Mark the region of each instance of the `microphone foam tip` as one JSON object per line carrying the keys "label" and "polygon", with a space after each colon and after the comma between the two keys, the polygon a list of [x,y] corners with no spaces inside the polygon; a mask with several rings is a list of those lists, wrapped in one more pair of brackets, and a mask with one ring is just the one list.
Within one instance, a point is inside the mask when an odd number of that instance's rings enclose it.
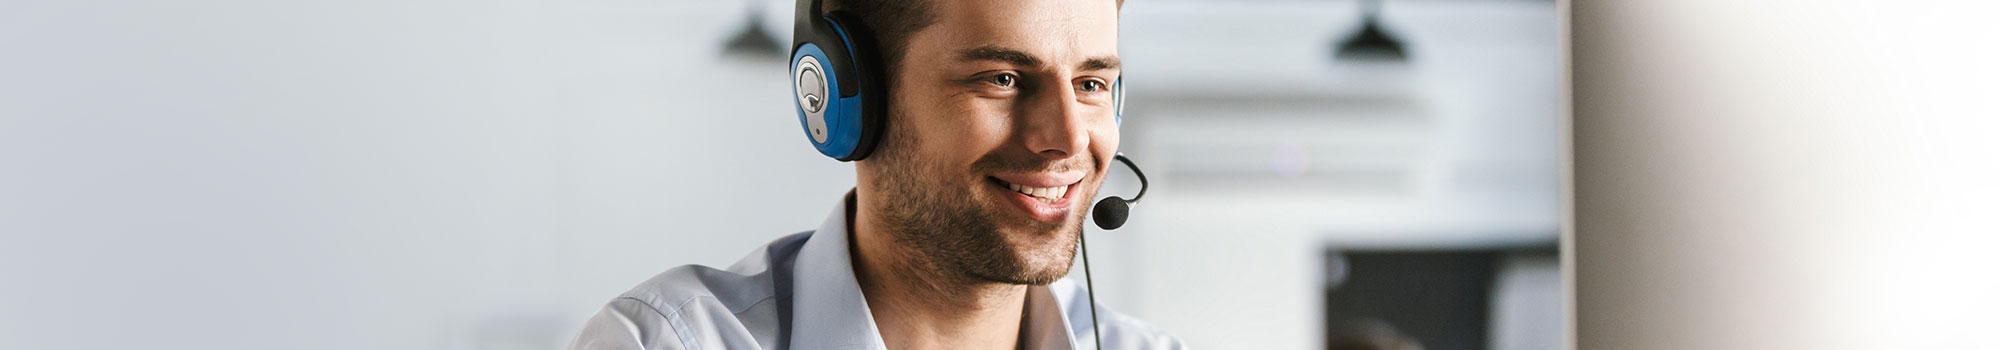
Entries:
{"label": "microphone foam tip", "polygon": [[1101,228],[1107,230],[1113,230],[1122,226],[1125,222],[1129,213],[1129,204],[1123,199],[1119,197],[1113,196],[1100,201],[1092,208],[1092,214],[1094,222]]}

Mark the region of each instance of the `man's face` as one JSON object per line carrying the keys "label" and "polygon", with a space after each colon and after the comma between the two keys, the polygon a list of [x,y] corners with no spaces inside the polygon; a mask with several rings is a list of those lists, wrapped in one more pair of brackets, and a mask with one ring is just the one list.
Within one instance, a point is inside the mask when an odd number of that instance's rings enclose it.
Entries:
{"label": "man's face", "polygon": [[938,269],[978,280],[1022,284],[1047,284],[1067,273],[1085,215],[1119,144],[1111,85],[1120,75],[1117,53],[1117,6],[1112,0],[1014,0],[1006,1],[935,1],[938,22],[912,35],[893,77],[888,128],[876,155],[858,163],[862,184],[878,195],[883,219],[901,242]]}

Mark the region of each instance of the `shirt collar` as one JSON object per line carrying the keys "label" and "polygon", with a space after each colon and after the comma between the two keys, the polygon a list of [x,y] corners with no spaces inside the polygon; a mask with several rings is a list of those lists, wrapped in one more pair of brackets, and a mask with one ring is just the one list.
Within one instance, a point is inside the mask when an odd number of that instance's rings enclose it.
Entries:
{"label": "shirt collar", "polygon": [[831,348],[836,349],[885,349],[878,330],[856,279],[849,252],[848,209],[853,203],[854,194],[850,191],[832,211],[801,249],[794,265],[792,332],[789,346],[799,349]]}
{"label": "shirt collar", "polygon": [[[792,332],[790,346],[799,349],[885,349],[879,331],[856,280],[849,249],[848,210],[854,203],[854,194],[851,190],[837,205],[801,249],[794,264]],[[1064,317],[1062,303],[1047,286],[1029,286],[1022,327],[1024,334],[1021,340],[1024,348],[1047,349],[1071,349],[1073,345],[1068,320]]]}
{"label": "shirt collar", "polygon": [[1074,345],[1069,323],[1063,312],[1063,305],[1048,285],[1028,286],[1022,329],[1024,333],[1021,339],[1021,347],[1028,349],[1072,349]]}

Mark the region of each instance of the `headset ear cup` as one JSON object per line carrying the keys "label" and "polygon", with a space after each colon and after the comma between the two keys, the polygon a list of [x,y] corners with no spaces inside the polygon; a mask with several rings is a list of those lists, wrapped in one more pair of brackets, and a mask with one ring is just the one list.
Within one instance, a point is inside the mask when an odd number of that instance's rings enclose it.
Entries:
{"label": "headset ear cup", "polygon": [[1122,114],[1125,99],[1124,86],[1122,82],[1122,75],[1119,78],[1115,79],[1112,85],[1113,91],[1114,113],[1115,120],[1117,124],[1122,126]]}
{"label": "headset ear cup", "polygon": [[886,127],[886,93],[884,83],[883,66],[873,32],[857,17],[844,11],[834,11],[826,15],[839,29],[840,38],[848,48],[849,56],[845,58],[855,73],[853,77],[841,77],[858,88],[855,97],[844,99],[844,103],[859,103],[858,122],[853,130],[844,130],[842,137],[851,137],[855,140],[853,150],[845,157],[835,157],[843,162],[863,159],[872,153]]}

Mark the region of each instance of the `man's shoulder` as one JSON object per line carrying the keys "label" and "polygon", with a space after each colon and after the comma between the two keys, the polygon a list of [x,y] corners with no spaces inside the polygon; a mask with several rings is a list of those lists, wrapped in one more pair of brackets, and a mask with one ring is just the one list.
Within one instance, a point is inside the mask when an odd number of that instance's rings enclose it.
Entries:
{"label": "man's shoulder", "polygon": [[790,263],[796,255],[799,248],[812,232],[808,231],[781,237],[759,248],[726,269],[694,264],[673,267],[650,278],[617,297],[640,302],[665,315],[679,313],[691,302],[712,301],[732,313],[740,313],[760,303],[783,296],[784,291],[777,288],[791,267]]}
{"label": "man's shoulder", "polygon": [[799,249],[813,233],[808,231],[782,237],[755,250],[725,270],[696,264],[676,266],[650,278],[615,298],[584,323],[584,329],[570,345],[570,349],[643,349],[762,348],[777,344],[778,306],[790,297],[790,271]]}

